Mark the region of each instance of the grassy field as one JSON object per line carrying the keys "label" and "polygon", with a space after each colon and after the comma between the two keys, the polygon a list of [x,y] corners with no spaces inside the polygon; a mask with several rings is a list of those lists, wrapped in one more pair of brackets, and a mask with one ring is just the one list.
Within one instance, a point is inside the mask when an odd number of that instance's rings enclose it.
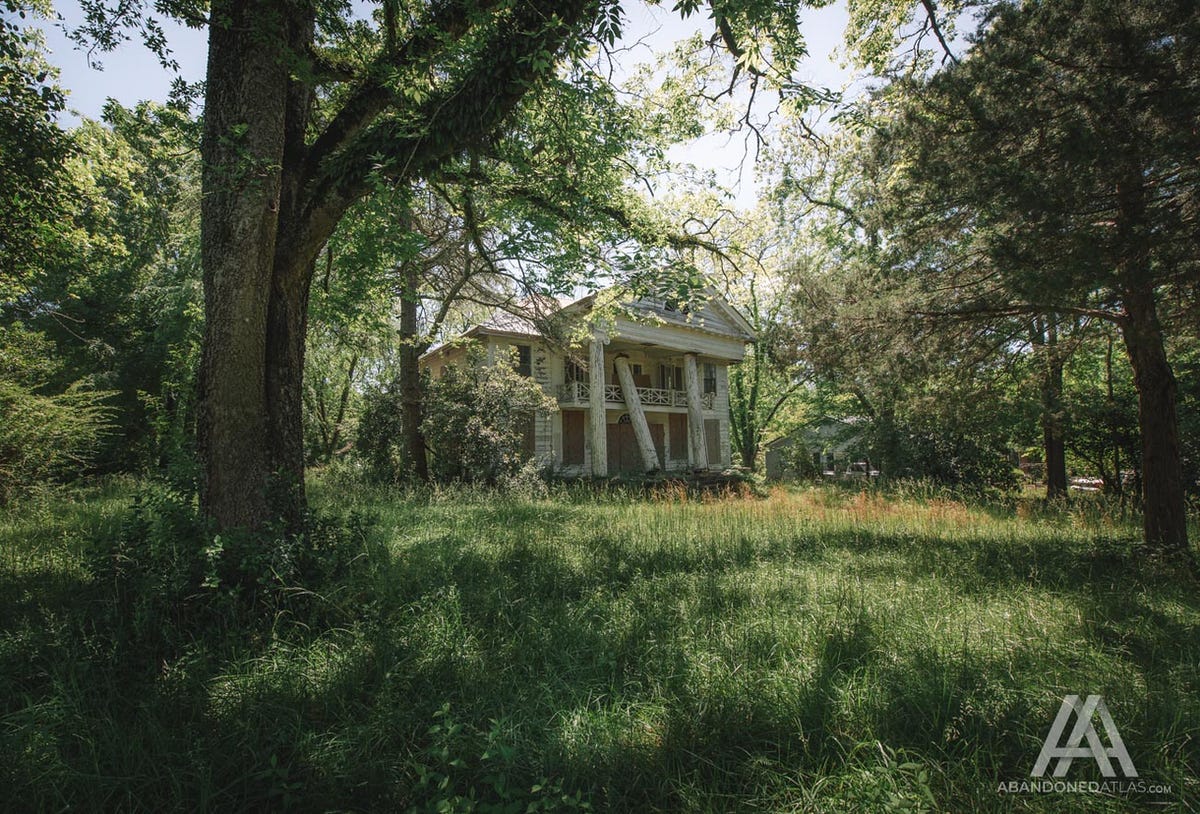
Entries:
{"label": "grassy field", "polygon": [[[896,494],[782,487],[756,497],[699,500],[679,492],[646,497],[562,489],[532,501],[455,492],[414,497],[314,484],[314,502],[333,510],[370,513],[375,523],[340,576],[317,587],[294,587],[265,623],[143,641],[111,607],[142,608],[94,575],[88,541],[114,535],[128,512],[129,486],[108,487],[79,499],[26,505],[0,519],[0,809],[427,810],[1097,811],[1129,809],[1130,800],[1095,794],[999,794],[999,782],[1026,779],[1065,694],[1102,694],[1146,787],[1170,786],[1169,794],[1135,794],[1133,803],[1191,811],[1200,804],[1200,586],[1138,559],[1130,520],[1090,502],[1049,512],[1032,501],[978,505],[912,490]],[[1068,779],[1100,779],[1092,761],[1077,761]]]}

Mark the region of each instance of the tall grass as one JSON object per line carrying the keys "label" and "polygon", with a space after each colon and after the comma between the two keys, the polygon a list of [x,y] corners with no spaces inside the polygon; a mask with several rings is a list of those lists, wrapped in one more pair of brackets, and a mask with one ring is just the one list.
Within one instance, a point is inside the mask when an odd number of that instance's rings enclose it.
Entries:
{"label": "tall grass", "polygon": [[[894,492],[777,488],[763,495],[699,496],[671,487],[656,495],[563,486],[532,500],[461,491],[408,495],[315,483],[313,500],[328,509],[366,511],[378,518],[368,566],[319,596],[320,615],[279,619],[251,636],[199,639],[150,663],[130,663],[108,645],[105,632],[82,622],[81,596],[104,600],[83,569],[79,541],[112,523],[120,500],[104,493],[32,523],[15,514],[0,520],[5,619],[0,638],[0,792],[13,808],[386,810],[801,810],[824,811],[1123,810],[1129,801],[1092,795],[1000,795],[998,782],[1026,778],[1065,693],[1103,694],[1143,779],[1172,786],[1171,795],[1140,800],[1194,809],[1200,799],[1200,597],[1194,582],[1138,560],[1134,519],[1093,503],[1044,510],[1032,502],[972,503],[920,486]],[[1095,770],[1077,762],[1072,778],[1095,779]],[[37,574],[58,587],[40,595]]]}

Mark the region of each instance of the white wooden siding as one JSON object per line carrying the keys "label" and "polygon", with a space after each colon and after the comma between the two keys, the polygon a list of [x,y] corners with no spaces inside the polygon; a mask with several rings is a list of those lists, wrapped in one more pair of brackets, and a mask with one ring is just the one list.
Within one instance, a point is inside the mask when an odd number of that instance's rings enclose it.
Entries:
{"label": "white wooden siding", "polygon": [[[611,333],[612,340],[605,350],[605,380],[614,383],[613,362],[617,354],[625,354],[632,364],[640,365],[655,387],[660,387],[659,364],[682,366],[684,353],[697,353],[702,362],[715,365],[717,389],[710,408],[703,411],[704,419],[717,419],[719,426],[719,460],[710,461],[711,466],[729,466],[732,462],[729,411],[729,363],[742,360],[745,342],[740,337],[712,335],[672,321],[649,326],[619,318]],[[565,382],[564,367],[565,353],[533,338],[526,340],[510,337],[486,337],[485,364],[504,358],[509,347],[524,344],[531,345],[531,375],[549,395],[556,396]],[[583,476],[591,471],[591,443],[585,435],[584,460],[581,466],[564,466],[562,462],[563,439],[561,413],[556,411],[538,416],[535,422],[535,455],[543,465],[567,476]],[[668,414],[686,412],[684,407],[655,407],[646,412],[650,423],[662,423],[667,466],[684,469],[691,467],[689,444],[689,462],[675,462],[669,459],[670,433]],[[435,373],[447,364],[462,363],[466,354],[460,347],[427,357],[421,364]],[[612,406],[606,410],[606,423],[616,423],[626,410]],[[720,319],[729,328],[723,318],[705,306],[698,317]],[[641,342],[652,347],[640,347]]]}

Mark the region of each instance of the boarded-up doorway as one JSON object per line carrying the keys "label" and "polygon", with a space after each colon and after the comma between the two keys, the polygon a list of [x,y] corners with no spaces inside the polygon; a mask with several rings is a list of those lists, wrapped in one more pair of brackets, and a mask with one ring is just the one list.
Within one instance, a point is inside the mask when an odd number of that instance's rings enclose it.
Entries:
{"label": "boarded-up doorway", "polygon": [[671,413],[668,417],[670,444],[670,460],[686,462],[688,458],[688,418],[686,414],[680,413]]}
{"label": "boarded-up doorway", "polygon": [[705,419],[704,424],[707,455],[710,468],[719,468],[723,462],[722,450],[720,440],[720,423],[718,419]]}
{"label": "boarded-up doorway", "polygon": [[563,410],[561,414],[562,424],[562,461],[564,465],[582,465],[584,461],[585,439],[585,413],[580,410]]}
{"label": "boarded-up doorway", "polygon": [[[628,423],[607,424],[608,470],[609,474],[624,473],[643,473],[643,463],[632,424]],[[657,455],[659,467],[663,467],[664,439],[664,428],[662,424],[649,424],[650,433]]]}

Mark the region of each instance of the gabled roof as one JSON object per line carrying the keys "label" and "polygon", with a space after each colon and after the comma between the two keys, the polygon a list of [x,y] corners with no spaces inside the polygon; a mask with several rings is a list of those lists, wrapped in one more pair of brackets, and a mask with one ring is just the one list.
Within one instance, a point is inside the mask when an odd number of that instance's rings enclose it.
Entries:
{"label": "gabled roof", "polygon": [[482,336],[495,336],[522,339],[538,339],[541,333],[533,322],[527,317],[497,308],[487,319],[451,340],[441,342],[431,347],[419,358],[421,362],[452,347],[458,340],[469,339]]}
{"label": "gabled roof", "polygon": [[847,443],[867,430],[867,419],[863,416],[834,417],[827,415],[822,415],[773,439],[765,444],[766,448],[772,450],[795,443],[834,442]]}
{"label": "gabled roof", "polygon": [[[735,306],[731,305],[713,286],[706,286],[702,289],[704,296],[700,303],[699,313],[667,308],[665,302],[646,299],[635,300],[627,306],[658,319],[691,329],[728,336],[736,336],[747,341],[754,341],[757,337],[756,332]],[[563,307],[564,312],[576,311],[585,312],[590,311],[598,294],[594,293],[585,296]],[[711,308],[721,325],[717,325],[710,319],[706,321],[703,311]]]}
{"label": "gabled roof", "polygon": [[[756,332],[736,308],[729,303],[711,286],[703,288],[704,298],[695,312],[668,308],[665,303],[644,299],[628,303],[631,309],[651,317],[656,321],[704,333],[751,342],[756,339]],[[460,335],[459,339],[489,336],[524,339],[534,339],[543,336],[533,321],[525,316],[498,309],[489,318]],[[560,314],[586,314],[592,310],[598,293],[592,293],[561,306]],[[422,361],[446,349],[452,342],[443,342],[423,354]]]}
{"label": "gabled roof", "polygon": [[[698,311],[694,313],[677,310],[668,310],[656,303],[636,302],[635,307],[649,306],[648,310],[657,316],[689,328],[721,334],[728,333],[720,327],[732,328],[731,334],[739,336],[747,341],[753,341],[757,336],[754,329],[735,307],[731,304],[712,286],[706,286],[703,290],[704,298],[700,301]],[[724,322],[725,326],[715,325],[705,312],[711,310],[719,323]]]}
{"label": "gabled roof", "polygon": [[488,319],[471,329],[468,333],[499,333],[535,337],[540,336],[540,332],[532,320],[524,316],[497,309]]}

